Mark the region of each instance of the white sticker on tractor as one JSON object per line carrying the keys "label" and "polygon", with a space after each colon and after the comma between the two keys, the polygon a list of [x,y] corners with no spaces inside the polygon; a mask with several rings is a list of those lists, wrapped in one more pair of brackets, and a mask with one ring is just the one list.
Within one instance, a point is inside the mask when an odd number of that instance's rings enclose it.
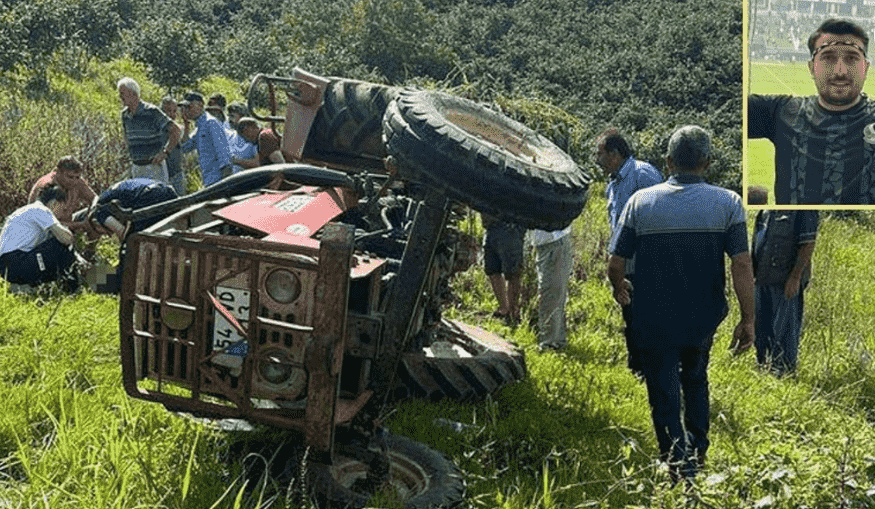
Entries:
{"label": "white sticker on tractor", "polygon": [[[213,350],[220,350],[225,349],[225,353],[219,354],[214,357],[214,363],[231,368],[234,375],[239,376],[239,370],[242,366],[242,360],[248,353],[248,343],[218,310],[214,310]],[[234,288],[220,286],[216,288],[217,298],[230,313],[245,328],[248,322],[249,315],[250,291]]]}

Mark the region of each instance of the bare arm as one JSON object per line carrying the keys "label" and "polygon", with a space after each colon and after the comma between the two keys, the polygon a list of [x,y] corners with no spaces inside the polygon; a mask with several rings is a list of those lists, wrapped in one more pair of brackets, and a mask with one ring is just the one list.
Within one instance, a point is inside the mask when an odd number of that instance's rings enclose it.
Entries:
{"label": "bare arm", "polygon": [[615,300],[622,306],[630,304],[629,288],[629,284],[625,277],[625,271],[626,259],[616,255],[611,255],[608,262],[608,277],[613,288],[613,295]]}
{"label": "bare arm", "polygon": [[285,163],[285,160],[280,150],[275,150],[275,151],[271,153],[268,157],[269,160],[273,163],[277,164],[281,164]]}
{"label": "bare arm", "polygon": [[249,169],[254,168],[259,166],[259,157],[256,153],[256,156],[252,158],[247,159],[237,158],[232,158],[232,163],[240,166],[244,168]]}
{"label": "bare arm", "polygon": [[179,142],[181,137],[181,131],[179,127],[175,122],[171,121],[168,125],[168,132],[169,130],[168,141],[161,151],[153,159],[153,163],[157,164],[161,164],[167,156]]}
{"label": "bare arm", "polygon": [[63,225],[58,222],[49,227],[51,232],[57,240],[63,244],[67,245],[71,245],[75,239],[74,234],[67,227]]}
{"label": "bare arm", "polygon": [[125,226],[119,222],[116,218],[112,216],[108,216],[103,225],[114,233],[120,241],[124,241]]}
{"label": "bare arm", "polygon": [[751,257],[749,252],[743,252],[731,257],[731,272],[734,290],[738,300],[741,314],[741,318],[735,329],[733,340],[729,347],[737,353],[744,352],[753,345],[755,335],[754,328],[755,307],[753,274]]}
{"label": "bare arm", "polygon": [[809,265],[815,246],[815,242],[811,241],[800,245],[797,255],[796,263],[791,271],[785,284],[785,299],[792,299],[799,291],[801,284],[801,279],[805,268]]}

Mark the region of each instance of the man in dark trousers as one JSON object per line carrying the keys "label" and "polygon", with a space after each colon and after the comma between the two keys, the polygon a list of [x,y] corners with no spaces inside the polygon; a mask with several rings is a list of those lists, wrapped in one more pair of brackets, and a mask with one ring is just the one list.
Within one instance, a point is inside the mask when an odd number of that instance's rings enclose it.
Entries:
{"label": "man in dark trousers", "polygon": [[614,298],[622,306],[629,302],[629,285],[624,276],[626,260],[636,255],[635,298],[632,302],[634,327],[644,354],[642,369],[648,391],[653,421],[662,459],[668,462],[673,481],[694,476],[703,464],[709,445],[709,397],[707,371],[714,333],[729,311],[725,295],[725,254],[730,257],[733,285],[741,310],[741,320],[735,329],[732,347],[737,351],[747,350],[754,343],[754,307],[753,280],[744,211],[739,194],[705,183],[703,175],[711,161],[710,136],[699,126],[685,126],[675,131],[669,141],[666,166],[673,174],[667,182],[634,193],[625,207],[611,241],[608,275],[614,290]]}
{"label": "man in dark trousers", "polygon": [[796,370],[803,314],[803,292],[811,277],[811,258],[814,250],[819,220],[818,210],[762,210],[757,215],[752,244],[756,294],[756,350],[758,364],[770,370],[778,377],[792,373]]}

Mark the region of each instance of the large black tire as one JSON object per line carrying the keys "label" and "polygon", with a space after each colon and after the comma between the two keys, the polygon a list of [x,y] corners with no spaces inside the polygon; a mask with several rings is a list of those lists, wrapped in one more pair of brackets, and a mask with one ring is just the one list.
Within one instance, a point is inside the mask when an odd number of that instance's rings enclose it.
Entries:
{"label": "large black tire", "polygon": [[372,160],[382,166],[382,159],[386,155],[381,132],[381,123],[387,106],[398,94],[399,88],[371,83],[337,78],[330,82],[325,92],[323,104],[317,113],[306,144],[303,156],[324,161],[334,161],[340,159]]}
{"label": "large black tire", "polygon": [[[391,507],[397,507],[398,502],[406,509],[438,509],[459,507],[463,499],[465,488],[464,480],[458,467],[442,455],[423,444],[401,436],[386,434],[384,437],[389,457],[389,487],[383,487],[376,497],[395,501]],[[336,451],[332,465],[310,465],[309,484],[313,501],[319,509],[358,509],[367,506],[373,508],[374,493],[362,492],[357,486],[365,481],[369,466],[364,458],[346,456]],[[371,452],[378,452],[377,448],[372,448]]]}
{"label": "large black tire", "polygon": [[410,395],[436,400],[446,397],[465,400],[480,399],[504,386],[522,379],[526,374],[525,359],[523,353],[501,337],[479,328],[459,322],[443,319],[437,328],[435,341],[426,349],[403,353],[398,369],[399,379]]}
{"label": "large black tire", "polygon": [[591,180],[568,155],[547,139],[518,122],[470,100],[440,92],[402,90],[387,108],[383,123],[383,137],[388,153],[397,159],[399,173],[406,178],[444,191],[447,197],[464,203],[479,211],[531,228],[550,230],[562,229],[577,217],[585,205]]}

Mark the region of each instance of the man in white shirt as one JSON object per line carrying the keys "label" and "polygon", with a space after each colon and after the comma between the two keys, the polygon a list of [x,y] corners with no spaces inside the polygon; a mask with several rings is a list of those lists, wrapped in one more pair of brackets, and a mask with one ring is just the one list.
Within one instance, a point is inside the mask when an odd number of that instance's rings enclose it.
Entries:
{"label": "man in white shirt", "polygon": [[78,287],[78,280],[71,269],[76,258],[70,247],[75,238],[72,232],[58,221],[56,214],[60,213],[64,206],[66,198],[66,192],[56,184],[51,184],[43,189],[37,201],[16,210],[8,216],[0,233],[0,275],[10,283],[33,285],[54,281],[61,281],[67,291],[74,292]]}

